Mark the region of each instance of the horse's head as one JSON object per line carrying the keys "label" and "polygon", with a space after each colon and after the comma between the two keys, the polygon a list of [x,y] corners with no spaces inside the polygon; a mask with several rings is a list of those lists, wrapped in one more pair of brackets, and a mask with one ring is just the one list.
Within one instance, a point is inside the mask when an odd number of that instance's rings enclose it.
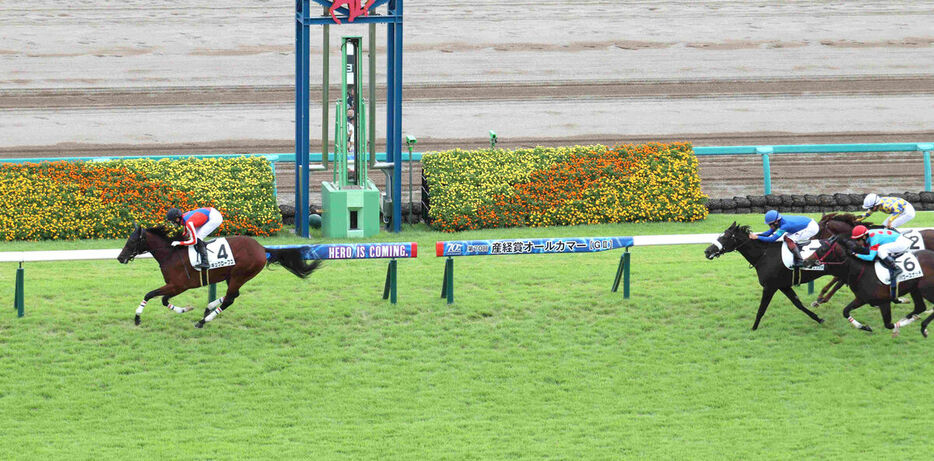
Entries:
{"label": "horse's head", "polygon": [[149,251],[144,237],[142,228],[137,224],[127,240],[121,252],[117,258],[121,264],[125,264],[131,261],[140,254]]}
{"label": "horse's head", "polygon": [[815,251],[804,260],[805,267],[811,267],[816,265],[840,263],[846,259],[847,251],[849,244],[849,240],[844,236],[837,234],[828,239],[819,241],[820,245]]}
{"label": "horse's head", "polygon": [[734,221],[732,225],[725,230],[723,234],[718,237],[712,244],[705,249],[705,257],[708,259],[713,259],[727,253],[735,250],[745,243],[749,241],[749,235],[750,231],[749,226],[740,226]]}

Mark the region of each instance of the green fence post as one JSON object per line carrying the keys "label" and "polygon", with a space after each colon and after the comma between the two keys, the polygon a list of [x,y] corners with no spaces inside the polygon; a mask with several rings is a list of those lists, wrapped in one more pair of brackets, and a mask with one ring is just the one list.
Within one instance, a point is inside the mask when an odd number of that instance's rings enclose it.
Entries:
{"label": "green fence post", "polygon": [[442,297],[446,297],[447,301],[447,304],[453,304],[454,300],[453,271],[453,257],[448,257],[445,263],[444,283],[442,290]]}
{"label": "green fence post", "polygon": [[808,293],[809,295],[814,293],[814,284],[813,280],[808,282]]}
{"label": "green fence post", "polygon": [[925,188],[924,190],[929,192],[932,191],[932,181],[931,162],[930,155],[932,150],[934,150],[934,144],[924,143],[926,144],[918,144],[918,149],[923,151],[924,169],[924,178]]}
{"label": "green fence post", "polygon": [[624,295],[624,299],[630,299],[630,254],[627,248],[623,256],[624,258],[624,280],[623,285]]}
{"label": "green fence post", "polygon": [[24,274],[23,263],[20,261],[16,274],[15,287],[14,308],[17,312],[18,317],[24,317]]}
{"label": "green fence post", "polygon": [[209,286],[209,298],[208,302],[209,304],[214,301],[217,297],[216,290],[216,283],[211,283]]}
{"label": "green fence post", "polygon": [[386,279],[384,287],[383,299],[390,299],[391,304],[396,304],[397,298],[397,261],[394,257],[389,263],[387,269]]}
{"label": "green fence post", "polygon": [[764,185],[764,195],[771,195],[771,188],[770,165],[769,154],[773,153],[773,148],[770,146],[756,146],[756,152],[762,156],[762,162]]}

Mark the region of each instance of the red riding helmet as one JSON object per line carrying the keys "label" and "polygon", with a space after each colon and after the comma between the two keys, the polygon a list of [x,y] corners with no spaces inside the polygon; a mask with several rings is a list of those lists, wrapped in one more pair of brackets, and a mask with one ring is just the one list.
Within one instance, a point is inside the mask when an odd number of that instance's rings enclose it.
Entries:
{"label": "red riding helmet", "polygon": [[863,225],[859,225],[853,228],[851,238],[856,239],[861,237],[867,234],[869,229],[865,226]]}

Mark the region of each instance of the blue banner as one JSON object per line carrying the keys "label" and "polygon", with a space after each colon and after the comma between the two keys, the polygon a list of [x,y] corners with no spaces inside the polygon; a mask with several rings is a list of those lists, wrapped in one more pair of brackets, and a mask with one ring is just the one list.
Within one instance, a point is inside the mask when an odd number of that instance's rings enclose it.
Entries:
{"label": "blue banner", "polygon": [[436,242],[436,256],[474,256],[497,255],[538,254],[574,253],[591,253],[629,247],[633,245],[633,237],[585,237],[581,238],[518,239],[457,241],[446,241]]}
{"label": "blue banner", "polygon": [[297,245],[285,245],[269,246],[265,248],[274,249],[297,248],[302,249],[302,255],[304,260],[345,259],[374,259],[397,258],[417,258],[417,242],[400,242],[398,243],[364,243]]}

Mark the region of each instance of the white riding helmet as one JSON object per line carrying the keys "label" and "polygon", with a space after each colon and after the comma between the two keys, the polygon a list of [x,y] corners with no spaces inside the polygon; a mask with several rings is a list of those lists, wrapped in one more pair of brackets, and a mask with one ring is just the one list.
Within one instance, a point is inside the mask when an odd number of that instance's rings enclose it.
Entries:
{"label": "white riding helmet", "polygon": [[865,196],[863,204],[863,209],[869,209],[877,205],[881,201],[878,195],[874,193],[870,193]]}

